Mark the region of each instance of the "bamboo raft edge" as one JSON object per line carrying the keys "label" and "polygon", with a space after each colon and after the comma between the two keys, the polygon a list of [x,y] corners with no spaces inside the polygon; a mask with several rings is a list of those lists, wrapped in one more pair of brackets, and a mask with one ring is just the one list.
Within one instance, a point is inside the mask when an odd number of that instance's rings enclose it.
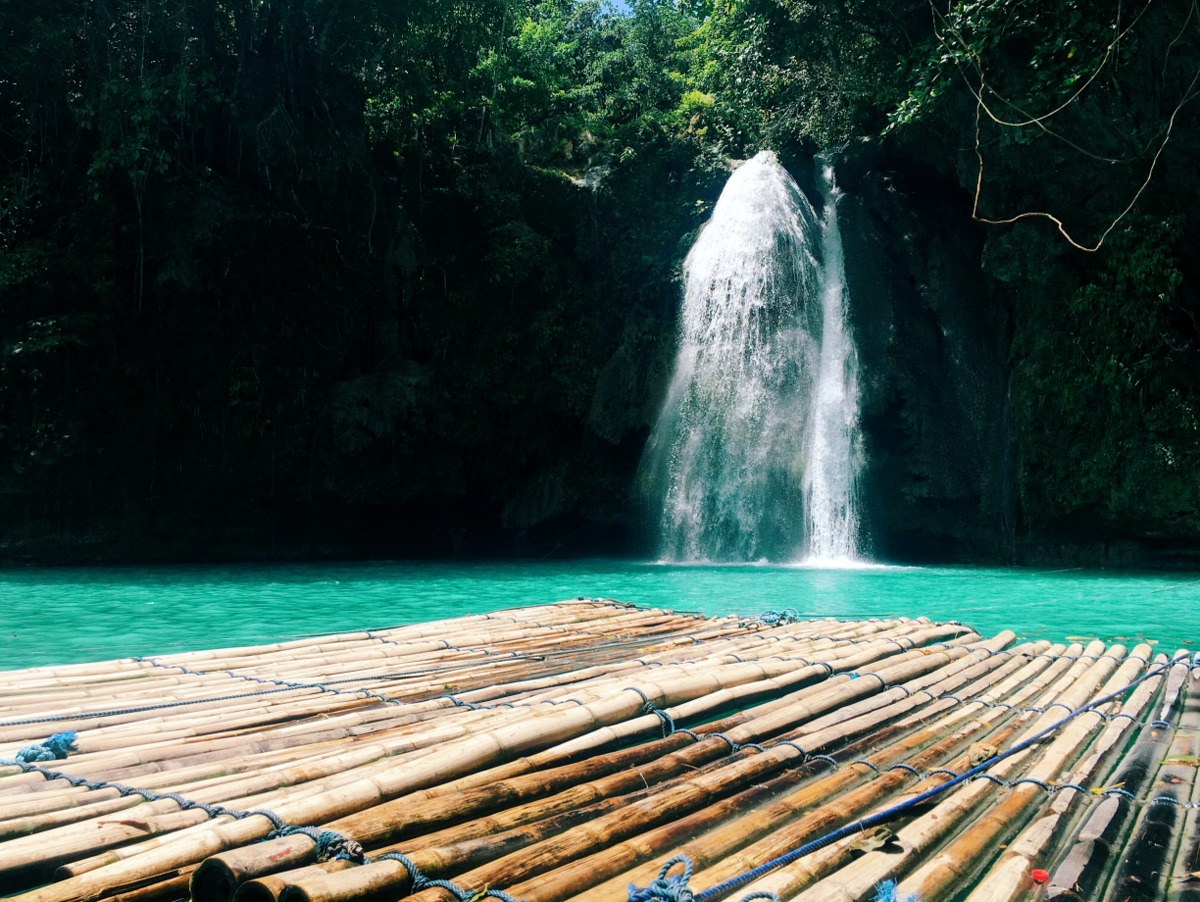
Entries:
{"label": "bamboo raft edge", "polygon": [[[707,617],[600,599],[576,599],[389,629],[352,631],[253,646],[0,672],[0,895],[19,902],[174,902],[356,902],[501,898],[532,902],[620,898],[627,885],[683,884],[661,869],[680,850],[689,857],[693,890],[713,899],[761,891],[779,899],[866,900],[890,886],[923,902],[1011,900],[1060,888],[1086,857],[1086,837],[1101,829],[1112,846],[1108,868],[1089,870],[1097,894],[1149,879],[1163,898],[1191,900],[1200,853],[1200,656],[1158,654],[1147,645],[1021,641],[1010,630],[985,638],[963,624],[904,618],[862,620]],[[51,733],[72,730],[78,745],[64,759],[18,760]],[[858,818],[887,820],[866,839],[846,834]],[[793,861],[774,862],[826,835],[831,843]],[[734,888],[732,884],[769,862],[771,870]]]}

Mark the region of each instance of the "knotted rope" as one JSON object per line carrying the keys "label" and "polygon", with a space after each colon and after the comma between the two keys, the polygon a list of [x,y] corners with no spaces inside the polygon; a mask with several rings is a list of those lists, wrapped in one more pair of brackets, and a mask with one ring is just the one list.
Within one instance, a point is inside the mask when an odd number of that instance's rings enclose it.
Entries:
{"label": "knotted rope", "polygon": [[[693,864],[688,856],[680,855],[671,859],[661,868],[657,877],[646,888],[639,888],[630,883],[628,898],[629,902],[695,902],[696,897],[688,887],[693,870]],[[746,895],[741,902],[747,902],[754,899],[765,899],[781,902],[775,893],[760,891]],[[683,864],[683,874],[668,876],[669,871],[677,864]]]}
{"label": "knotted rope", "polygon": [[16,754],[16,760],[25,763],[56,760],[65,760],[71,752],[77,751],[76,739],[78,734],[74,731],[67,731],[54,734],[40,744],[34,744],[23,747]]}

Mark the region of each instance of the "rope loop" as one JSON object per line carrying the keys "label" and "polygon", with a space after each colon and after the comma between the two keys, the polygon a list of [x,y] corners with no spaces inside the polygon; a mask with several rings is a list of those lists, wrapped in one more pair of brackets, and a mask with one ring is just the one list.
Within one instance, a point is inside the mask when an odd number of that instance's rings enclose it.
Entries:
{"label": "rope loop", "polygon": [[286,829],[296,829],[294,828],[288,828],[284,821],[275,813],[267,809],[254,809],[245,811],[244,816],[257,815],[263,816],[272,823],[274,832],[278,833]]}
{"label": "rope loop", "polygon": [[[1006,788],[1010,788],[1010,784],[1006,781],[992,774],[985,772],[982,772],[972,775],[971,779],[979,779],[986,780],[999,786]],[[951,784],[947,783],[942,786],[948,786]]]}
{"label": "rope loop", "polygon": [[661,722],[662,734],[664,738],[669,736],[676,732],[676,728],[672,717],[665,711],[651,705],[647,711],[645,706],[643,710],[658,717]]}
{"label": "rope loop", "polygon": [[1136,802],[1137,798],[1134,794],[1122,788],[1114,787],[1109,789],[1105,790],[1100,793],[1101,796],[1117,796],[1131,802]]}
{"label": "rope loop", "polygon": [[642,700],[643,704],[642,708],[645,713],[649,713],[648,709],[654,707],[654,704],[646,693],[638,687],[630,686],[626,687],[626,690],[635,692]]}
{"label": "rope loop", "polygon": [[851,674],[852,679],[860,676],[865,677],[873,677],[879,681],[881,690],[887,690],[889,686],[886,680],[876,672],[865,671],[855,674]]}
{"label": "rope loop", "polygon": [[409,858],[400,852],[389,852],[378,856],[377,860],[394,860],[403,866],[408,873],[411,885],[410,889],[411,893],[419,892],[429,885],[429,881]]}
{"label": "rope loop", "polygon": [[163,798],[172,800],[179,806],[180,810],[185,811],[200,807],[202,804],[187,798],[177,793],[163,793],[157,797],[161,799]]}
{"label": "rope loop", "polygon": [[866,766],[876,774],[880,774],[881,772],[879,767],[870,761],[860,758],[849,762],[852,764],[858,764]]}
{"label": "rope loop", "polygon": [[635,692],[644,701],[640,709],[643,714],[656,716],[661,721],[662,734],[664,738],[674,734],[677,730],[672,717],[666,711],[659,708],[648,696],[645,692],[638,688],[630,686],[627,690]]}
{"label": "rope loop", "polygon": [[[520,902],[501,890],[487,889],[477,892],[465,889],[447,880],[427,878],[411,860],[401,852],[388,852],[373,860],[394,860],[401,864],[409,874],[411,894],[431,888],[442,888],[460,902],[474,902],[479,899],[494,898],[504,902]],[[364,856],[361,864],[372,860]]]}
{"label": "rope loop", "polygon": [[1071,790],[1084,795],[1089,794],[1089,790],[1079,784],[1067,782],[1055,784],[1054,785],[1051,791],[1055,793],[1065,790]]}
{"label": "rope loop", "polygon": [[113,788],[116,788],[121,797],[126,797],[132,795],[136,795],[140,796],[147,801],[154,801],[156,794],[150,792],[145,790],[134,787],[130,787],[122,784],[113,784]]}
{"label": "rope loop", "polygon": [[[631,883],[628,891],[628,902],[694,902],[695,896],[687,885],[692,875],[693,867],[691,859],[683,854],[672,858],[663,865],[655,879],[646,888],[639,888]],[[678,864],[684,865],[682,875],[667,876],[671,869]]]}
{"label": "rope loop", "polygon": [[798,611],[794,608],[789,607],[782,610],[767,610],[758,616],[757,621],[763,625],[770,627],[783,625],[787,625],[800,622],[802,618]]}
{"label": "rope loop", "polygon": [[1173,807],[1187,807],[1177,799],[1168,795],[1162,795],[1151,798],[1146,804],[1153,805],[1169,805]]}
{"label": "rope loop", "polygon": [[805,764],[816,761],[827,763],[834,768],[839,767],[838,763],[835,759],[827,755],[819,754],[817,755],[807,755],[805,759]]}
{"label": "rope loop", "polygon": [[[264,838],[268,840],[297,835],[305,835],[315,843],[319,842],[320,832],[316,828],[307,826],[293,826],[285,824],[276,817],[272,815],[272,822],[278,825]],[[267,814],[267,812],[254,812],[256,813]]]}
{"label": "rope loop", "polygon": [[729,746],[731,754],[736,752],[739,746],[736,742],[721,732],[713,732],[708,734],[707,734],[705,738],[716,738],[722,740]]}

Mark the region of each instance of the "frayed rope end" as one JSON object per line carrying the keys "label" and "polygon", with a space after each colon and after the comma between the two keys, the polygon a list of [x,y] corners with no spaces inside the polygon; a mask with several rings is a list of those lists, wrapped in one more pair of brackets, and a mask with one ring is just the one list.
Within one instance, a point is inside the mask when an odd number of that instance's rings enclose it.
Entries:
{"label": "frayed rope end", "polygon": [[898,896],[897,892],[898,886],[894,880],[885,880],[876,886],[876,893],[873,902],[921,902],[916,893],[909,893],[902,901]]}

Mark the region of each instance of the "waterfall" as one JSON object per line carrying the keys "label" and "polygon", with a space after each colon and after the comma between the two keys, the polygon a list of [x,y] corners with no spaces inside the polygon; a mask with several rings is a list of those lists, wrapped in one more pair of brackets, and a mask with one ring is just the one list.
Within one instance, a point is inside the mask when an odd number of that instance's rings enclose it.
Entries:
{"label": "waterfall", "polygon": [[668,396],[644,454],[640,476],[644,489],[658,509],[662,557],[682,561],[853,560],[857,552],[858,526],[855,504],[858,451],[856,356],[846,328],[846,293],[832,167],[822,163],[825,214],[820,217],[772,152],[764,151],[734,171],[684,264],[685,288],[679,352]]}
{"label": "waterfall", "polygon": [[837,202],[841,195],[834,180],[832,163],[818,157],[825,214],[822,232],[823,265],[820,291],[822,315],[821,348],[816,390],[812,398],[812,423],[809,438],[808,464],[804,473],[807,531],[807,555],[810,562],[830,564],[857,558],[859,525],[856,508],[860,453],[858,411],[857,355],[847,328],[847,295],[841,237],[837,216]]}

